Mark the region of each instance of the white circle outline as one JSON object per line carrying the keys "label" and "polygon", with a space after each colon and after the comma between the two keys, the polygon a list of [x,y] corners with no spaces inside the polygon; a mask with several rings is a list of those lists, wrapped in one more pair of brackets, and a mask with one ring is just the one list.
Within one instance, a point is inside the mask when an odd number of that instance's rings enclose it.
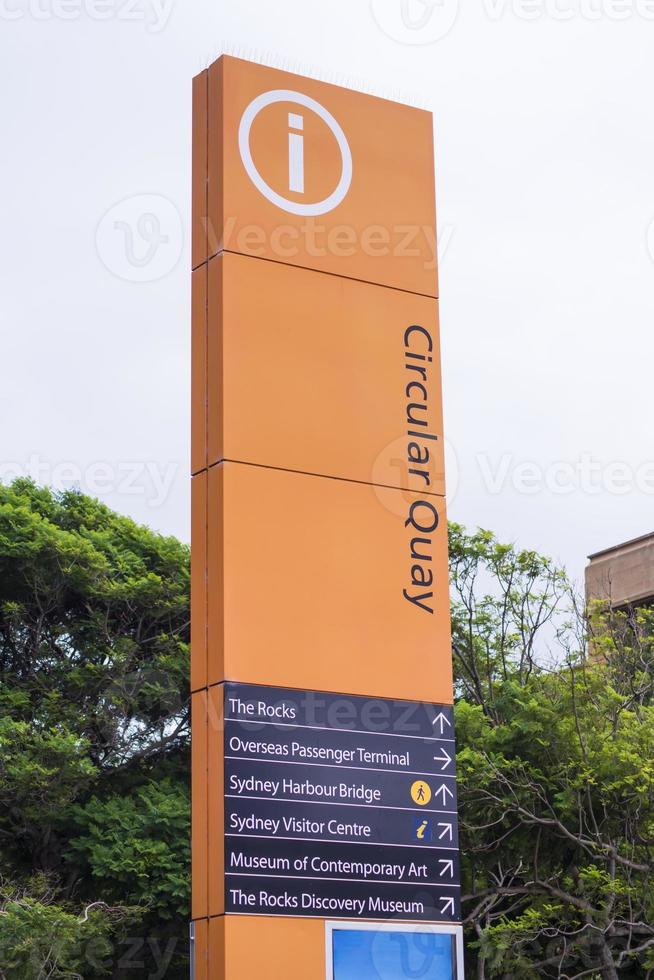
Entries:
{"label": "white circle outline", "polygon": [[[246,109],[241,119],[239,130],[239,147],[241,158],[248,175],[256,187],[269,201],[287,212],[301,216],[317,216],[331,211],[340,204],[348,192],[352,181],[353,165],[351,152],[345,133],[332,114],[313,98],[296,91],[280,89],[266,92],[254,99]],[[254,120],[263,109],[278,102],[291,102],[308,108],[318,115],[328,126],[338,143],[342,160],[342,173],[338,184],[333,193],[323,200],[312,204],[306,204],[286,199],[267,184],[259,172],[253,160],[250,145],[250,134]]]}

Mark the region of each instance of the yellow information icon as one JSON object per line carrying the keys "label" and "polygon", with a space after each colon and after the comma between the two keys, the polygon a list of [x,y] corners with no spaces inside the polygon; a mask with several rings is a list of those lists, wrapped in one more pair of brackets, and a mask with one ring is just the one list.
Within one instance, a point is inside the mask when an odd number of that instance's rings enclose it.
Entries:
{"label": "yellow information icon", "polygon": [[421,806],[426,806],[431,801],[432,793],[428,784],[422,780],[417,780],[411,787],[411,796],[414,803]]}

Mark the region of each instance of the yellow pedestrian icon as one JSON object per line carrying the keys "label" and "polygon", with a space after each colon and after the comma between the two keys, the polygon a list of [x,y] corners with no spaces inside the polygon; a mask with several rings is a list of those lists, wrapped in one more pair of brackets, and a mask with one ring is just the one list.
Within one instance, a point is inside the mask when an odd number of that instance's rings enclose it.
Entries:
{"label": "yellow pedestrian icon", "polygon": [[426,806],[431,801],[432,793],[428,784],[424,780],[419,780],[414,782],[411,788],[411,796],[414,803],[421,806]]}

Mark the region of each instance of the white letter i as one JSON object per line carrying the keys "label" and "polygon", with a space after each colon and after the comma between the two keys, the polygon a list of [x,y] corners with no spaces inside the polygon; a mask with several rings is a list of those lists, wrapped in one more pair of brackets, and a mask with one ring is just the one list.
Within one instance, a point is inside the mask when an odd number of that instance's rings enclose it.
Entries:
{"label": "white letter i", "polygon": [[300,132],[289,132],[289,189],[293,192],[304,193],[304,138],[302,134],[304,127],[304,121],[303,116],[293,113],[289,113],[289,128]]}

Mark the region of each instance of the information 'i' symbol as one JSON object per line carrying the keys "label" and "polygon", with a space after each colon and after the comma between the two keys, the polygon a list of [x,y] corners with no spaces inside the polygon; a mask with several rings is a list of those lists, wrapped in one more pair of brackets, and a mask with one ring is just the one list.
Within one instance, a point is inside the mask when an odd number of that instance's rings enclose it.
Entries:
{"label": "information 'i' symbol", "polygon": [[[241,159],[246,172],[256,188],[269,202],[291,214],[308,217],[326,214],[338,207],[349,192],[353,175],[353,159],[348,140],[340,124],[330,112],[318,101],[298,91],[280,89],[261,93],[246,108],[241,118],[238,131],[238,142]],[[257,164],[254,159],[251,138],[252,127],[260,114],[277,103],[290,103],[306,110],[303,114],[288,112],[288,184],[291,193],[305,194],[304,130],[307,113],[314,114],[331,133],[339,148],[341,160],[340,174],[334,167],[332,191],[323,199],[315,201],[299,200],[285,196],[288,192],[280,193],[265,178],[258,166],[266,167],[266,155],[259,151]],[[315,165],[316,161],[312,159],[311,164]]]}
{"label": "information 'i' symbol", "polygon": [[294,113],[289,113],[288,117],[289,125],[289,190],[297,193],[304,193],[305,187],[304,142],[304,116]]}

